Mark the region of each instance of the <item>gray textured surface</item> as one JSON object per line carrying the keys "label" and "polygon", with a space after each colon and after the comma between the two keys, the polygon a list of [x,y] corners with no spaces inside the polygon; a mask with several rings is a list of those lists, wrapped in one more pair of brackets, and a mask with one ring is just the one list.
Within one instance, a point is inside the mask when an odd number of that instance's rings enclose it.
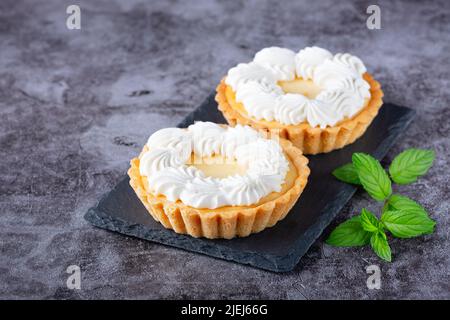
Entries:
{"label": "gray textured surface", "polygon": [[[292,298],[296,299],[335,298],[450,298],[449,218],[450,94],[450,8],[448,2],[381,2],[382,30],[369,31],[365,26],[367,1],[349,2],[332,5],[332,1],[295,1],[279,5],[274,1],[172,1],[168,2],[122,1],[79,1],[82,12],[82,30],[72,31],[65,28],[66,8],[72,1],[20,1],[1,0],[0,5],[0,213],[0,298]],[[408,147],[434,148],[438,158],[429,173],[416,184],[395,189],[421,202],[438,222],[436,234],[416,239],[392,241],[394,263],[381,263],[368,248],[333,249],[318,241],[292,273],[276,274],[177,250],[93,228],[83,218],[83,213],[120,179],[127,168],[129,159],[136,155],[149,134],[158,128],[174,125],[201,102],[228,69],[238,62],[248,60],[256,50],[269,45],[280,45],[296,49],[316,43],[333,51],[348,51],[362,57],[369,69],[382,84],[387,101],[416,108],[418,118],[386,158],[389,162],[396,153]],[[377,211],[376,205],[362,193],[358,193],[341,213],[335,223],[353,214],[364,206]],[[382,271],[382,290],[367,290],[365,267],[373,263],[380,264]],[[66,290],[66,267],[72,264],[80,265],[82,270],[82,291]],[[148,95],[132,96],[138,90],[149,90]]]}

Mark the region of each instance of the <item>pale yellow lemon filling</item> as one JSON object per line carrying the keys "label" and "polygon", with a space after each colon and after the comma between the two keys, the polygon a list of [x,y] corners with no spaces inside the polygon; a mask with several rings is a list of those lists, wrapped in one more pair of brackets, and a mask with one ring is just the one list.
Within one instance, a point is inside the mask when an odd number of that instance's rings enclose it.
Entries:
{"label": "pale yellow lemon filling", "polygon": [[[226,158],[221,155],[215,155],[210,157],[198,157],[192,156],[191,159],[186,163],[201,170],[205,175],[217,178],[225,178],[231,175],[244,175],[247,169],[247,168],[238,164],[235,159]],[[286,175],[285,182],[282,186],[282,189],[280,193],[274,192],[261,199],[258,204],[261,204],[274,199],[285,192],[293,186],[297,175],[296,169],[287,155],[286,156],[289,163],[289,170]]]}
{"label": "pale yellow lemon filling", "polygon": [[306,80],[299,78],[289,81],[279,81],[278,84],[282,89],[285,93],[289,93],[300,94],[305,96],[310,99],[314,99],[322,90],[319,86],[315,84],[310,80]]}
{"label": "pale yellow lemon filling", "polygon": [[[219,178],[223,178],[236,173],[239,174],[244,174],[247,169],[238,165],[234,160],[226,159],[219,155],[211,157],[204,157],[200,159],[197,159],[193,157],[186,163],[196,167],[203,171],[206,175]],[[286,175],[284,183],[280,192],[273,192],[264,197],[257,203],[252,206],[257,206],[275,199],[286,192],[293,187],[298,174],[296,168],[287,154],[284,154],[289,163],[289,169]],[[146,192],[151,193],[151,189],[149,187],[147,177],[143,176],[142,179]],[[219,209],[222,211],[226,211],[239,209],[239,206],[226,206]],[[215,211],[210,209],[197,209],[203,212]],[[159,195],[158,198],[164,198],[164,195]],[[144,146],[144,152],[148,150],[148,148]],[[225,163],[217,163],[221,161]]]}
{"label": "pale yellow lemon filling", "polygon": [[192,155],[191,159],[186,163],[197,168],[201,171],[207,176],[218,178],[225,178],[229,176],[236,175],[244,175],[247,169],[246,167],[238,164],[235,159],[226,158],[221,155],[213,155],[215,156],[201,158],[193,156]]}

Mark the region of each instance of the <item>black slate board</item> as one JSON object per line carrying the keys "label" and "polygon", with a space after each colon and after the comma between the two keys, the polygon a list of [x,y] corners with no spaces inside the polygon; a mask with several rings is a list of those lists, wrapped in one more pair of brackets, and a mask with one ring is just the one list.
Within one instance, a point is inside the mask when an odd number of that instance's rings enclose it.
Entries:
{"label": "black slate board", "polygon": [[[337,181],[331,174],[332,170],[341,165],[350,162],[352,152],[367,152],[379,159],[384,157],[392,145],[413,119],[415,112],[408,108],[385,103],[376,118],[363,136],[354,143],[342,149],[325,154],[309,156],[311,173],[306,187],[299,200],[287,217],[273,227],[245,238],[237,238],[230,240],[220,240],[198,239],[176,233],[163,227],[150,216],[129,185],[127,177],[117,184],[115,188],[103,197],[96,206],[88,211],[84,218],[95,226],[117,232],[171,246],[276,272],[292,271],[300,259],[356,191],[356,187]],[[178,127],[185,127],[198,120],[226,123],[218,109],[212,93],[204,103],[181,122]]]}

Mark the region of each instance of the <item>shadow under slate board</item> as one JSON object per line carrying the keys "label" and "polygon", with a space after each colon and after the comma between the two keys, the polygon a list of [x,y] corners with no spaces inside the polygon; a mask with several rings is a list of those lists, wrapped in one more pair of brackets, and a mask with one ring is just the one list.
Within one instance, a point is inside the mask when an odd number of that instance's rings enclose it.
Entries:
{"label": "shadow under slate board", "polygon": [[[356,191],[356,187],[340,182],[330,174],[335,168],[351,161],[351,155],[355,152],[366,152],[379,159],[383,158],[396,140],[414,118],[414,111],[408,108],[385,103],[376,118],[363,136],[354,143],[342,149],[325,154],[309,156],[311,173],[306,187],[299,200],[285,219],[277,223],[274,227],[266,229],[259,233],[243,238],[212,240],[181,235],[166,229],[152,218],[141,203],[130,186],[127,176],[99,201],[98,205],[87,212],[84,218],[95,226],[128,235],[179,248],[276,272],[284,272],[292,270],[313,243],[321,234]],[[203,104],[190,114],[178,126],[186,127],[196,121],[210,121],[218,123],[227,123],[219,112],[212,93]]]}

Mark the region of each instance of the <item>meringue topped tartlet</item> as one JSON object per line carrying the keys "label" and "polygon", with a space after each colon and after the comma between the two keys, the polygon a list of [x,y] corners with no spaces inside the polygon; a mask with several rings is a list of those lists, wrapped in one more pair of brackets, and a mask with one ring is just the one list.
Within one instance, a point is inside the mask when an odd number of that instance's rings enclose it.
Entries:
{"label": "meringue topped tartlet", "polygon": [[241,124],[271,132],[276,131],[281,137],[289,140],[305,154],[314,154],[332,151],[352,143],[363,134],[377,114],[382,104],[383,93],[378,82],[374,80],[361,60],[357,57],[347,53],[332,54],[327,50],[317,47],[308,47],[296,53],[286,48],[270,47],[257,52],[252,62],[239,64],[230,69],[217,88],[216,100],[219,108],[230,125]]}
{"label": "meringue topped tartlet", "polygon": [[234,127],[207,122],[197,122],[187,128],[168,128],[160,130],[151,135],[138,158],[132,159],[129,171],[130,183],[137,195],[154,219],[158,221],[165,227],[173,230],[178,233],[188,234],[194,237],[223,238],[244,237],[274,225],[286,216],[301,194],[306,184],[309,173],[308,160],[303,156],[301,151],[286,140],[267,136],[248,126],[238,125]]}

